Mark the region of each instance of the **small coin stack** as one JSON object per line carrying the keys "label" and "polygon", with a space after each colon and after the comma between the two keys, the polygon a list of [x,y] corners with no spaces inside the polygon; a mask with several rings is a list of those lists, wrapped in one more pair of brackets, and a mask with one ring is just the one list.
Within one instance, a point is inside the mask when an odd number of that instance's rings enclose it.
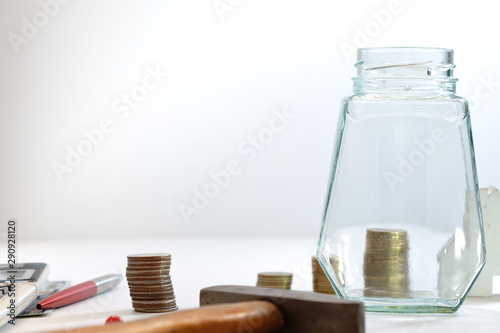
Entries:
{"label": "small coin stack", "polygon": [[132,300],[132,305],[135,311],[140,312],[168,312],[177,310],[176,302],[170,275],[171,255],[159,253],[160,254],[140,254],[130,255],[127,257],[128,261],[126,275]]}
{"label": "small coin stack", "polygon": [[368,229],[366,235],[366,246],[364,258],[364,264],[365,296],[388,297],[398,298],[407,296],[409,291],[409,267],[408,263],[409,243],[407,232],[405,230],[393,229]]}
{"label": "small coin stack", "polygon": [[[315,256],[313,256],[312,259],[313,284],[313,290],[314,292],[327,294],[336,295],[336,293],[326,275]],[[335,272],[339,273],[339,261],[337,257],[330,257],[330,262]]]}
{"label": "small coin stack", "polygon": [[264,272],[264,273],[258,273],[257,287],[263,287],[283,289],[291,289],[292,277],[292,273],[280,272]]}

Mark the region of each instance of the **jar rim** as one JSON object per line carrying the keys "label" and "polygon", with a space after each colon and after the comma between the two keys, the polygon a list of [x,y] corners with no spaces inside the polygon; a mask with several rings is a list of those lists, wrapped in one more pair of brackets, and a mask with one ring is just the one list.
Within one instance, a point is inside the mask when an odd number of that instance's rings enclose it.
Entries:
{"label": "jar rim", "polygon": [[358,77],[371,76],[377,76],[381,74],[440,77],[452,77],[454,66],[454,49],[429,47],[372,47],[370,48],[361,48],[357,50],[357,61],[355,65]]}
{"label": "jar rim", "polygon": [[391,46],[389,47],[373,47],[359,48],[357,52],[385,52],[389,51],[394,52],[406,52],[410,51],[415,52],[439,52],[444,53],[442,52],[454,53],[453,49],[448,48],[430,47],[425,47],[403,46]]}

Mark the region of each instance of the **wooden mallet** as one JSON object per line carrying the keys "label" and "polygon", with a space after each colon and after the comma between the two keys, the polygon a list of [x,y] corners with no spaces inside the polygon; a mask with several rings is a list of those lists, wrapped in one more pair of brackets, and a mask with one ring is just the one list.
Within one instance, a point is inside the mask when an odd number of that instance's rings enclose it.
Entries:
{"label": "wooden mallet", "polygon": [[[200,290],[200,308],[169,313],[146,319],[129,322],[81,328],[75,330],[79,333],[252,333],[277,332],[296,333],[335,333],[339,332],[358,333],[364,332],[364,310],[363,303],[341,299],[335,296],[308,292],[256,287],[236,286],[216,286]],[[67,333],[67,331],[58,331],[52,333]]]}

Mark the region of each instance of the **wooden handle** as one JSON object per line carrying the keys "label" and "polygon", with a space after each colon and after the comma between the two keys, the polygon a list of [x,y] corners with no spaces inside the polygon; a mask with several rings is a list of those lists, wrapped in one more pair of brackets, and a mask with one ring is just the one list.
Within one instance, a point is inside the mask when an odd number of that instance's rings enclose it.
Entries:
{"label": "wooden handle", "polygon": [[[281,329],[284,324],[283,316],[279,308],[272,303],[267,301],[252,301],[246,302],[228,304],[204,306],[198,309],[180,311],[161,315],[151,318],[123,323],[115,323],[106,325],[80,328],[73,330],[77,333],[177,333],[260,333],[277,331]],[[67,329],[51,333],[68,333]]]}

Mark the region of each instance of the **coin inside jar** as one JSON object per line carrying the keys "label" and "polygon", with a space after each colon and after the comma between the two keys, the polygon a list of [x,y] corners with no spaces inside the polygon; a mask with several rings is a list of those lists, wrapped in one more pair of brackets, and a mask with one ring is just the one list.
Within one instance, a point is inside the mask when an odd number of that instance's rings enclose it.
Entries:
{"label": "coin inside jar", "polygon": [[409,265],[408,261],[409,253],[409,243],[407,231],[399,229],[373,229],[367,229],[366,236],[366,243],[363,268],[365,285],[364,296],[388,297],[405,297],[409,290]]}

